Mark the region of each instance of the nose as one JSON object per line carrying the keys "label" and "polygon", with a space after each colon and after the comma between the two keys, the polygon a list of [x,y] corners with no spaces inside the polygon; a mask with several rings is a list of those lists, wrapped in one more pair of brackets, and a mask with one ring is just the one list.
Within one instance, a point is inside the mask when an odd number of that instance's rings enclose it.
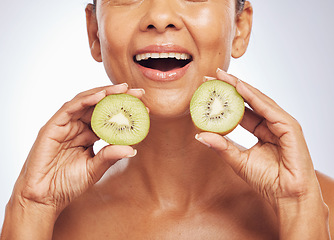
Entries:
{"label": "nose", "polygon": [[150,0],[146,8],[147,9],[144,15],[141,20],[140,25],[140,31],[155,31],[159,33],[162,33],[170,29],[178,30],[182,28],[183,22],[178,12],[177,13],[178,5],[177,1],[169,0]]}

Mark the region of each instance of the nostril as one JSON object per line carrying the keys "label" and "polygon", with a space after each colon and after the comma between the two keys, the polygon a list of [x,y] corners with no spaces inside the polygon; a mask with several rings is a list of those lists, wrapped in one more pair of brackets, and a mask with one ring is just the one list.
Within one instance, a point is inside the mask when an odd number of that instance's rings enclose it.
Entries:
{"label": "nostril", "polygon": [[[168,24],[165,29],[170,28],[175,28],[175,25],[173,24]],[[147,26],[147,29],[155,29],[155,26],[152,24],[151,24]]]}
{"label": "nostril", "polygon": [[175,28],[175,25],[174,24],[170,24],[165,28]]}

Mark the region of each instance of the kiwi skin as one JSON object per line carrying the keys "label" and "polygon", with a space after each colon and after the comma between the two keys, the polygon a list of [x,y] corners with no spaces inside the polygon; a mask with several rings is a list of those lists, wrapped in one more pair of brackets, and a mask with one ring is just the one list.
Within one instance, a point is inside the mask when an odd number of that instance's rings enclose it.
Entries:
{"label": "kiwi skin", "polygon": [[[215,80],[210,80],[202,84],[194,93],[190,103],[190,112],[194,125],[201,131],[212,132],[225,135],[231,132],[236,128],[243,118],[245,107],[243,99],[233,86],[220,80],[214,79]],[[217,103],[215,108],[213,105],[215,101],[219,102],[218,113],[217,110]],[[216,112],[213,115],[214,107]]]}
{"label": "kiwi skin", "polygon": [[142,141],[148,135],[150,124],[150,120],[148,110],[142,101],[132,95],[126,94],[114,94],[104,97],[95,107],[91,119],[91,128],[97,136],[109,144],[118,145],[134,145]]}

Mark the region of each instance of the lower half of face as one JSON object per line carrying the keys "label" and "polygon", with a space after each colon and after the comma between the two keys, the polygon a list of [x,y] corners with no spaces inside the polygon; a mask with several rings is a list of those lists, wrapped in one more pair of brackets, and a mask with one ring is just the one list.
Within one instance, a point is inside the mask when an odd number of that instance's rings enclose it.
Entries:
{"label": "lower half of face", "polygon": [[[150,110],[151,115],[158,118],[175,118],[189,114],[189,103],[194,92],[203,82],[203,76],[215,77],[217,67],[227,69],[229,64],[233,34],[232,14],[223,14],[229,8],[220,1],[211,1],[214,3],[199,6],[194,9],[181,11],[181,7],[172,7],[168,5],[161,9],[163,13],[172,15],[169,22],[163,19],[166,28],[162,30],[162,23],[150,17],[150,9],[147,3],[141,11],[137,10],[132,13],[117,12],[114,8],[107,9],[100,21],[102,21],[100,35],[102,59],[107,73],[114,84],[127,82],[130,88],[144,88],[146,93],[142,99],[144,103]],[[164,10],[169,6],[170,10]],[[142,21],[147,22],[143,25]]]}

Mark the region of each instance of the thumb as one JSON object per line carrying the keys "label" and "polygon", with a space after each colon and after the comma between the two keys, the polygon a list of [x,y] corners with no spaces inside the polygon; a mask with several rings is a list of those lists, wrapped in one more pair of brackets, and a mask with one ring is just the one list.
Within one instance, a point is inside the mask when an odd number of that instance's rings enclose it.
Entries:
{"label": "thumb", "polygon": [[90,166],[89,170],[88,170],[93,182],[93,184],[100,180],[103,175],[110,167],[123,158],[128,158],[133,157],[137,154],[137,150],[133,149],[131,146],[109,145],[101,149],[94,157],[89,160],[90,164],[87,165]]}
{"label": "thumb", "polygon": [[245,153],[240,150],[236,145],[226,138],[218,134],[214,133],[206,132],[202,132],[204,133],[197,134],[195,137],[197,140],[209,147],[210,147],[217,152],[219,156],[221,156],[224,161],[230,165],[235,172],[236,172],[239,176],[243,169],[244,169],[244,165]]}

